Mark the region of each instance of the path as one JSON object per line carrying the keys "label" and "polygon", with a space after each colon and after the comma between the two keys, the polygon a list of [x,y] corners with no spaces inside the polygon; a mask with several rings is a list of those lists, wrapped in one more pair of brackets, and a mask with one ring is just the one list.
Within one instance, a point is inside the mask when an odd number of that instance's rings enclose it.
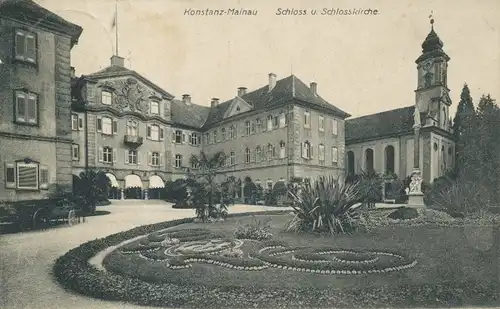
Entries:
{"label": "path", "polygon": [[[99,207],[99,209],[110,211],[109,215],[87,218],[87,222],[76,226],[51,229],[44,231],[31,232],[7,235],[0,235],[0,309],[65,309],[69,308],[78,309],[117,309],[148,308],[124,303],[103,301],[82,296],[64,291],[52,278],[51,272],[54,261],[69,250],[85,242],[137,227],[142,225],[194,216],[194,210],[172,209],[170,204],[150,201],[144,202],[140,201],[118,201],[109,206]],[[229,208],[231,213],[284,209],[280,208],[258,206],[236,205]]]}

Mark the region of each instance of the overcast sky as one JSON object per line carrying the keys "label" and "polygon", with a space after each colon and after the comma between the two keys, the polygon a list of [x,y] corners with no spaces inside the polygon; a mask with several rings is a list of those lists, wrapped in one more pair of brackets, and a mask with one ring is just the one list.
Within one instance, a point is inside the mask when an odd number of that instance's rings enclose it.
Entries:
{"label": "overcast sky", "polygon": [[[354,116],[360,116],[414,104],[416,81],[416,58],[421,54],[421,44],[430,30],[429,15],[433,10],[436,31],[444,43],[444,50],[450,57],[448,81],[455,108],[464,82],[468,82],[475,104],[483,93],[500,100],[499,24],[500,5],[498,0],[423,0],[344,1],[254,0],[119,0],[118,5],[118,17],[119,55],[126,58],[125,64],[179,98],[185,93],[191,94],[193,102],[209,106],[210,98],[217,97],[224,101],[236,95],[237,87],[244,86],[251,90],[267,84],[269,72],[277,73],[278,79],[294,74],[308,85],[312,81],[318,82],[318,91],[325,99]],[[114,49],[115,34],[111,27],[115,6],[115,0],[34,0],[38,3],[66,19],[83,27],[84,31],[72,53],[72,63],[78,75],[91,73],[107,66]],[[278,8],[318,10],[318,15],[323,8],[347,9],[358,8],[377,9],[379,14],[375,16],[276,16]],[[257,16],[185,16],[185,9],[248,9],[257,10]]]}

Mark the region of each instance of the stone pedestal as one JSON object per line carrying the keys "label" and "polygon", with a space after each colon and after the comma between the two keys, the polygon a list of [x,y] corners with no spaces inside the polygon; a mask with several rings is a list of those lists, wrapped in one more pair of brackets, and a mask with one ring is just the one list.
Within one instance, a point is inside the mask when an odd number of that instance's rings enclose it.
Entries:
{"label": "stone pedestal", "polygon": [[409,186],[409,190],[408,197],[409,195],[408,206],[411,207],[416,208],[420,208],[425,207],[424,199],[424,195],[421,190],[422,179],[420,170],[418,169],[414,169],[412,173],[411,180],[411,182]]}
{"label": "stone pedestal", "polygon": [[120,193],[121,195],[120,199],[122,200],[126,199],[124,197],[124,189],[120,189]]}
{"label": "stone pedestal", "polygon": [[146,188],[144,191],[144,199],[147,200],[148,200],[148,191]]}

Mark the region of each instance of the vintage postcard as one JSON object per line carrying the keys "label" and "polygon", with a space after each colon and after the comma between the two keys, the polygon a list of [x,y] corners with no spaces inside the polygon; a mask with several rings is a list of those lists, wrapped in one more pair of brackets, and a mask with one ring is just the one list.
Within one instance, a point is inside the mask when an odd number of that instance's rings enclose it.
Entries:
{"label": "vintage postcard", "polygon": [[177,308],[447,308],[500,306],[500,117],[499,2],[495,0],[366,1],[161,0],[0,0],[0,309]]}

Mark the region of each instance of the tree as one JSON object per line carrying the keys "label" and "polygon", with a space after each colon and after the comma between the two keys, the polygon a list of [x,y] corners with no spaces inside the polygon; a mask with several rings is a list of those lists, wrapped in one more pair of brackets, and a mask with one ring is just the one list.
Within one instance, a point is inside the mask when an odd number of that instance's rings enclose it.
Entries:
{"label": "tree", "polygon": [[255,196],[256,186],[254,182],[252,181],[251,177],[247,176],[244,180],[243,191],[244,195],[245,203],[251,203],[253,204],[255,200]]}
{"label": "tree", "polygon": [[80,173],[79,179],[77,184],[74,184],[74,192],[75,198],[77,202],[83,210],[85,212],[93,214],[95,211],[97,203],[102,200],[106,198],[108,190],[111,186],[111,182],[104,172],[93,168],[91,168],[86,171]]}
{"label": "tree", "polygon": [[473,153],[475,137],[476,117],[473,103],[468,86],[465,83],[461,94],[461,98],[459,103],[457,109],[453,124],[453,127],[456,144],[455,151],[456,161],[455,165],[458,173],[464,175],[468,173],[472,177],[471,169],[474,164],[474,153]]}
{"label": "tree", "polygon": [[189,173],[188,184],[191,190],[190,202],[196,209],[196,216],[204,222],[209,218],[213,217],[216,213],[215,202],[217,195],[221,191],[220,186],[216,181],[217,176],[223,174],[221,171],[226,158],[224,152],[216,152],[213,156],[209,157],[202,151],[199,156],[193,155],[191,156],[189,161],[192,166],[197,166],[196,173],[192,172]]}

